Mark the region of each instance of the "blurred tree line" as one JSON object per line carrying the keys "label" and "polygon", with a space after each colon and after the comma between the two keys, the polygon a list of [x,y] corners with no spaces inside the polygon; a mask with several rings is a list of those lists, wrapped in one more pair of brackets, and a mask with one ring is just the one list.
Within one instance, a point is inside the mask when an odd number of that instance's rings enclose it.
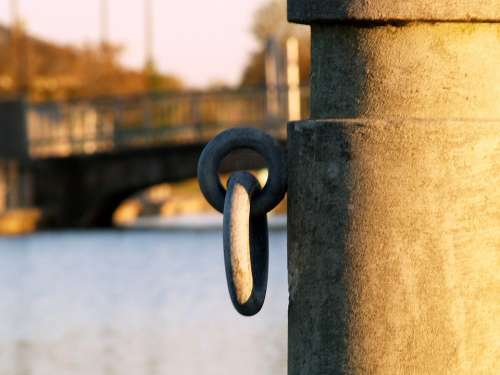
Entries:
{"label": "blurred tree line", "polygon": [[266,81],[265,65],[266,47],[271,38],[276,40],[279,44],[282,51],[285,51],[286,40],[290,37],[295,37],[299,42],[299,55],[300,77],[302,85],[306,85],[309,83],[310,67],[310,33],[308,27],[299,25],[291,24],[287,22],[286,6],[286,0],[270,0],[259,8],[254,16],[252,32],[259,44],[259,49],[251,55],[242,75],[240,86],[264,86]]}
{"label": "blurred tree line", "polygon": [[[53,100],[63,100],[75,98],[139,94],[147,92],[180,90],[184,87],[182,81],[176,77],[159,73],[154,65],[149,64],[142,70],[134,70],[123,66],[119,61],[122,48],[113,44],[76,46],[61,46],[30,35],[24,32],[22,25],[16,25],[11,29],[0,26],[0,97],[22,95],[34,101]],[[284,55],[286,42],[289,37],[295,37],[299,41],[300,73],[302,86],[309,84],[310,60],[310,36],[308,27],[289,24],[286,17],[286,0],[269,0],[255,13],[252,32],[259,44],[259,48],[251,54],[242,74],[240,86],[266,86],[265,62],[266,48],[270,39],[275,39]],[[212,85],[214,90],[227,87],[223,84]]]}
{"label": "blurred tree line", "polygon": [[126,68],[119,61],[119,57],[122,50],[119,46],[108,44],[97,46],[88,45],[81,47],[57,45],[29,35],[23,32],[21,25],[10,29],[0,26],[0,96],[6,97],[17,95],[23,95],[34,101],[51,100],[62,100],[76,98],[136,94],[149,91],[180,90],[183,86],[181,80],[175,77],[158,73],[154,66],[147,66],[143,71]]}

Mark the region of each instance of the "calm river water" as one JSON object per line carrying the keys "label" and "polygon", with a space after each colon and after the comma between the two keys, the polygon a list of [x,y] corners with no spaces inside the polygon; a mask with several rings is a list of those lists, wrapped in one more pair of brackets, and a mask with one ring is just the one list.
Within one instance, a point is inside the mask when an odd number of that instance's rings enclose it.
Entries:
{"label": "calm river water", "polygon": [[262,312],[254,318],[242,318],[232,309],[226,289],[220,229],[208,230],[67,232],[38,234],[16,238],[0,238],[0,375],[7,375],[89,375],[108,374],[129,375],[183,374],[187,375],[236,374],[241,375],[286,374],[286,326],[287,322],[286,231],[271,231],[270,276],[267,300]]}

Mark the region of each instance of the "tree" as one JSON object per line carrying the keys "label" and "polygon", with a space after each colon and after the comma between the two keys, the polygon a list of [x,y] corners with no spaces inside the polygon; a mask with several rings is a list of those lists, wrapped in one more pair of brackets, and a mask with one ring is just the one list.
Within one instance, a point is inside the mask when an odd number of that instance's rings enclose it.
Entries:
{"label": "tree", "polygon": [[[155,91],[178,90],[182,89],[182,82],[175,77],[159,73],[154,68],[143,71],[134,70],[124,67],[119,61],[122,48],[113,44],[93,45],[88,45],[81,47],[57,45],[27,34],[23,34],[18,39],[22,40],[22,45],[12,37],[12,31],[0,25],[0,96],[7,96],[20,92],[19,87],[23,84],[22,94],[35,101],[52,100],[61,100],[74,98],[122,95],[143,93],[149,90]],[[22,75],[16,72],[22,65]],[[23,51],[24,55],[20,56],[19,51]]]}
{"label": "tree", "polygon": [[300,39],[309,36],[308,29],[307,27],[287,22],[286,0],[269,0],[269,2],[258,9],[255,14],[252,29],[254,35],[261,43],[265,43],[271,37],[272,37],[282,40],[286,40],[289,36],[294,36]]}
{"label": "tree", "polygon": [[301,82],[309,82],[310,58],[310,36],[308,27],[288,23],[286,13],[286,0],[271,0],[256,11],[252,28],[252,33],[259,43],[259,49],[252,53],[242,75],[241,82],[241,86],[257,86],[265,84],[265,62],[266,46],[269,39],[274,38],[278,41],[283,49],[285,49],[286,40],[290,37],[295,37],[299,40],[300,60]]}

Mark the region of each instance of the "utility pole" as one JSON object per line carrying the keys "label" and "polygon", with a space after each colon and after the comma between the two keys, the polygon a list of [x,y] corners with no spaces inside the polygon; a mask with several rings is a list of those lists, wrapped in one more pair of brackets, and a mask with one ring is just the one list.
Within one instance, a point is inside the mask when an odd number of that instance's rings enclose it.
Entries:
{"label": "utility pole", "polygon": [[280,117],[280,91],[282,84],[281,58],[279,42],[275,37],[270,37],[267,41],[265,56],[265,67],[266,89],[266,93],[267,113],[271,120],[274,121]]}
{"label": "utility pole", "polygon": [[19,6],[19,0],[10,0],[11,22],[11,51],[13,58],[12,57],[14,87],[17,94],[24,95],[28,94],[30,81],[28,63],[29,61],[29,38],[25,30],[25,25],[23,25],[20,17]]}
{"label": "utility pole", "polygon": [[300,80],[299,50],[299,40],[295,37],[288,37],[286,44],[287,66],[286,65],[287,73],[288,105],[288,119],[291,121],[295,121],[301,119],[301,103]]}
{"label": "utility pole", "polygon": [[154,64],[153,40],[154,36],[154,32],[153,5],[152,0],[145,0],[145,65],[146,69],[151,68]]}
{"label": "utility pole", "polygon": [[10,41],[9,39],[10,47],[9,45],[12,74],[13,89],[17,92],[19,84],[20,73],[19,58],[18,54],[19,46],[18,48],[19,40],[19,7],[18,0],[10,0]]}
{"label": "utility pole", "polygon": [[153,9],[153,5],[152,0],[145,0],[144,15],[144,54],[144,76],[145,88],[147,92],[151,92],[152,88],[152,77],[154,73],[154,63],[153,40],[154,31]]}
{"label": "utility pole", "polygon": [[109,40],[109,1],[107,0],[101,0],[100,3],[100,19],[101,23],[100,28],[101,26],[100,34],[101,44],[101,48],[103,48],[108,44]]}
{"label": "utility pole", "polygon": [[500,316],[498,312],[498,267],[500,259],[500,0],[471,1],[417,0],[402,2],[383,0],[288,0],[289,20],[312,26],[311,120],[290,123],[288,138],[288,174],[289,368],[289,375],[374,374],[500,374]]}
{"label": "utility pole", "polygon": [[19,1],[17,0],[10,0],[11,21],[11,28],[12,30],[15,28],[19,21]]}

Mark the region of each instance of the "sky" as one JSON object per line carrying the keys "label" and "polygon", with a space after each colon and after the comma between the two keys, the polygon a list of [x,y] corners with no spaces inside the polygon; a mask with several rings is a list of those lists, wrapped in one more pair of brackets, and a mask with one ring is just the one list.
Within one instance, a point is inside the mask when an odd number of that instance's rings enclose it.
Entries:
{"label": "sky", "polygon": [[[160,72],[176,74],[191,87],[201,87],[221,81],[231,84],[237,83],[250,53],[258,47],[251,33],[252,20],[255,11],[266,0],[152,0],[154,12],[154,52],[155,62]],[[48,40],[66,44],[98,43],[100,39],[100,0],[17,0],[19,4],[19,13],[29,32]],[[109,41],[124,46],[122,61],[128,66],[139,68],[143,66],[144,56],[144,0],[108,0],[109,18]],[[7,24],[10,20],[10,4],[12,0],[0,0],[0,23]]]}

